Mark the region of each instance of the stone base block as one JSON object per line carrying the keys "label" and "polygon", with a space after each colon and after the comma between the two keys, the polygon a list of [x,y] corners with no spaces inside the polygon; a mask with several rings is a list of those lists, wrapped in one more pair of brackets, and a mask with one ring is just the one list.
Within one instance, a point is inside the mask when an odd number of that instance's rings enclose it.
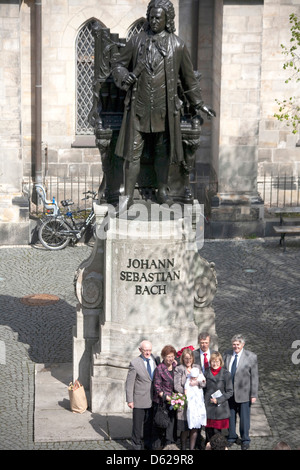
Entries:
{"label": "stone base block", "polygon": [[265,236],[265,221],[248,222],[250,221],[240,222],[232,222],[218,221],[210,220],[205,229],[205,238],[210,239],[219,239],[242,238],[259,238]]}
{"label": "stone base block", "polygon": [[130,413],[131,411],[127,405],[124,399],[124,380],[119,380],[115,378],[107,377],[103,377],[101,376],[96,378],[92,377],[91,380],[91,408],[93,413],[115,413],[116,408],[121,413]]}
{"label": "stone base block", "polygon": [[[206,224],[205,231],[205,238],[218,238],[251,237],[263,237],[265,232],[264,209],[264,205],[256,198],[248,196],[231,195],[226,197],[219,195],[212,200],[213,206],[211,210],[211,216],[208,224]],[[218,203],[214,206],[216,199]]]}
{"label": "stone base block", "polygon": [[25,222],[16,222],[0,223],[0,235],[1,245],[29,245],[29,222],[27,221]]}
{"label": "stone base block", "polygon": [[28,198],[17,193],[0,194],[0,243],[3,245],[14,245],[29,244],[29,207]]}

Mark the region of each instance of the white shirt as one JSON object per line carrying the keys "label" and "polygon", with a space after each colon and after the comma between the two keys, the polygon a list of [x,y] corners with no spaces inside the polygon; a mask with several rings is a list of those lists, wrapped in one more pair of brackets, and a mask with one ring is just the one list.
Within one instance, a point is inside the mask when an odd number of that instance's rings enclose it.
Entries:
{"label": "white shirt", "polygon": [[230,361],[229,368],[230,373],[231,371],[232,365],[236,355],[237,355],[237,366],[235,367],[238,367],[238,364],[243,351],[243,348],[238,354],[234,352],[233,353],[232,357]]}
{"label": "white shirt", "polygon": [[[150,355],[150,360],[149,362],[151,370],[152,377],[153,379],[153,374],[155,367],[155,362],[151,356]],[[143,359],[146,370],[147,370],[147,361],[145,357],[143,355],[142,358]]]}

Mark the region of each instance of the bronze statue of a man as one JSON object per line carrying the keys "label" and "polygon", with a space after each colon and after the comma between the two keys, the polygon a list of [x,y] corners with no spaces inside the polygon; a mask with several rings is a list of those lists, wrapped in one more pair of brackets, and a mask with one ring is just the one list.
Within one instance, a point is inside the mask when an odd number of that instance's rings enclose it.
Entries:
{"label": "bronze statue of a man", "polygon": [[183,102],[178,97],[177,90],[179,79],[188,102],[193,106],[196,111],[201,110],[211,116],[215,113],[203,103],[199,82],[196,78],[188,51],[183,41],[174,34],[175,29],[174,22],[175,14],[173,4],[168,0],[151,0],[148,5],[147,14],[148,28],[131,38],[126,45],[115,58],[112,65],[112,76],[117,86],[127,91],[124,106],[124,114],[121,128],[116,147],[116,155],[124,158],[124,177],[125,197],[119,211],[123,211],[133,203],[133,192],[140,170],[140,160],[145,144],[149,146],[153,157],[158,189],[157,194],[157,202],[161,204],[170,202],[167,189],[168,173],[170,163],[180,163],[184,159],[181,135],[180,120],[180,113]]}

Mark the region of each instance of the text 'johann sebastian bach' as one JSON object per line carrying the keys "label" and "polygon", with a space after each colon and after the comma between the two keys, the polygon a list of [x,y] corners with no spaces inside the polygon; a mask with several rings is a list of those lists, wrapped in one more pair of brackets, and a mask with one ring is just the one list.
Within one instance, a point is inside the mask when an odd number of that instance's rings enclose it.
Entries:
{"label": "text 'johann sebastian bach'", "polygon": [[154,295],[167,294],[167,287],[169,282],[175,281],[180,279],[180,270],[176,270],[174,258],[170,259],[155,260],[153,259],[133,259],[129,258],[127,263],[126,270],[122,270],[120,273],[120,280],[135,283],[135,295]]}

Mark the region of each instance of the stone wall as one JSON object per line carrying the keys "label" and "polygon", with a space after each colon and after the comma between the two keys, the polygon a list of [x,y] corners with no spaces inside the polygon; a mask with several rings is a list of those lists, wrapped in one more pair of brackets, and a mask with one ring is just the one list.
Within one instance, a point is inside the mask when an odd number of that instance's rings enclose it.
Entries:
{"label": "stone wall", "polygon": [[218,143],[214,140],[212,148],[212,161],[218,162],[217,167],[220,193],[256,195],[257,189],[257,179],[264,175],[299,175],[300,148],[295,145],[300,136],[292,134],[291,129],[273,117],[278,108],[275,99],[283,100],[298,94],[296,82],[284,83],[289,73],[282,68],[286,57],[282,54],[281,43],[289,45],[290,33],[289,15],[293,12],[299,14],[300,0],[233,1],[217,0],[215,4],[215,14],[214,37],[217,37],[222,8],[222,44],[220,94],[220,129]]}
{"label": "stone wall", "polygon": [[212,96],[212,100],[213,108],[217,113],[216,119],[213,119],[212,131],[211,154],[211,164],[214,171],[217,175],[219,166],[219,151],[220,141],[219,137],[220,133],[220,123],[221,101],[221,89],[222,67],[222,50],[223,18],[223,0],[216,0],[215,3],[213,23],[213,49],[212,84],[213,89]]}
{"label": "stone wall", "polygon": [[[198,65],[197,69],[202,73],[201,84],[202,94],[204,102],[215,109],[214,94],[213,62],[214,56],[214,38],[213,34],[214,30],[213,26],[214,22],[214,4],[208,0],[200,1],[199,3],[198,29],[197,40],[197,45],[198,55],[197,53]],[[197,154],[196,167],[198,179],[201,180],[202,176],[211,174],[214,166],[211,160],[212,130],[213,121],[209,120],[205,117],[202,127],[201,146]]]}
{"label": "stone wall", "polygon": [[265,0],[263,23],[262,53],[261,68],[261,96],[260,103],[261,111],[259,131],[258,154],[258,176],[282,175],[286,174],[290,176],[300,175],[300,147],[295,147],[300,135],[292,135],[291,128],[273,118],[278,109],[275,98],[281,101],[295,95],[299,97],[299,84],[293,81],[286,85],[285,81],[291,73],[282,68],[286,58],[282,53],[281,44],[288,46],[291,36],[289,18],[290,13],[296,13],[300,16],[300,0]]}
{"label": "stone wall", "polygon": [[262,40],[263,8],[263,2],[234,2],[224,0],[223,5],[221,87],[219,153],[219,193],[241,193],[255,194],[256,188],[258,131],[259,127],[260,109],[261,50]]}
{"label": "stone wall", "polygon": [[0,7],[0,45],[1,57],[0,80],[0,146],[1,150],[0,171],[0,192],[9,194],[20,191],[22,176],[21,145],[20,134],[21,130],[20,85],[20,38],[19,15],[19,2],[15,1],[8,5],[1,2]]}
{"label": "stone wall", "polygon": [[20,58],[20,36],[19,13],[19,1],[11,1],[10,5],[0,2],[0,45],[1,57],[0,80],[0,146],[1,150],[0,169],[0,193],[20,192],[22,177],[21,142],[20,136],[21,130],[20,83],[20,73],[21,69]]}
{"label": "stone wall", "polygon": [[[179,5],[179,29],[178,34],[185,42],[189,50],[195,70],[198,70],[201,74],[201,82],[202,96],[206,105],[219,108],[214,98],[214,85],[215,79],[213,71],[214,50],[215,46],[214,11],[214,2],[210,0],[180,0]],[[212,143],[212,130],[214,122],[205,119],[202,127],[202,131],[200,147],[196,154],[196,168],[198,181],[203,181],[212,173],[215,166],[212,160],[212,153],[211,149]]]}
{"label": "stone wall", "polygon": [[21,43],[20,38],[19,7],[19,1],[15,0],[8,3],[0,2],[0,118],[0,238],[2,242],[17,243],[23,240],[28,240],[28,230],[27,225],[28,211],[21,195],[23,172],[21,134],[22,130],[21,109],[20,80],[21,73],[20,54]]}

